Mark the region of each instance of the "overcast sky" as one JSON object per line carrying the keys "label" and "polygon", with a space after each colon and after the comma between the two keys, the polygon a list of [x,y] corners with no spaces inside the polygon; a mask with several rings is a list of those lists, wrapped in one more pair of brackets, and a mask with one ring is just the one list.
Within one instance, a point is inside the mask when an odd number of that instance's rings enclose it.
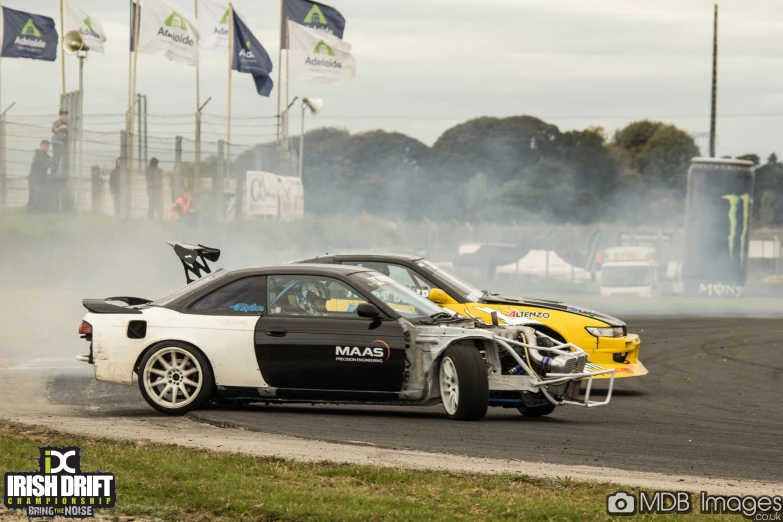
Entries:
{"label": "overcast sky", "polygon": [[[713,2],[702,0],[432,0],[336,0],[332,3],[347,19],[344,38],[352,44],[357,61],[357,80],[349,85],[291,84],[291,94],[325,98],[324,112],[308,121],[307,128],[325,125],[345,127],[353,132],[377,128],[403,132],[430,144],[449,126],[477,116],[535,115],[566,130],[601,125],[611,132],[634,119],[649,118],[673,123],[695,134],[708,132]],[[783,153],[783,66],[783,3],[778,0],[733,0],[720,3],[720,42],[718,116],[718,155]],[[85,73],[85,113],[122,114],[126,108],[128,92],[128,2],[124,0],[74,0],[83,10],[102,21],[108,36],[105,55],[90,54]],[[2,62],[2,106],[17,102],[11,112],[17,116],[55,112],[60,85],[59,64],[6,58]],[[151,114],[193,113],[195,102],[195,69],[157,56],[139,55],[138,91],[147,95]],[[277,68],[279,0],[235,0],[234,5],[269,52]],[[201,63],[201,97],[213,96],[206,112],[220,116],[226,113],[226,57],[221,53],[204,51]],[[256,96],[251,77],[234,73],[234,116],[273,116],[276,111],[276,90],[269,99]],[[4,0],[3,5],[58,18],[58,0]],[[69,90],[76,87],[77,59],[66,57]],[[193,13],[193,0],[168,0],[186,12]],[[170,133],[192,134],[192,125],[170,126]],[[205,132],[220,136],[225,130],[213,126]],[[696,140],[706,153],[706,138]]]}

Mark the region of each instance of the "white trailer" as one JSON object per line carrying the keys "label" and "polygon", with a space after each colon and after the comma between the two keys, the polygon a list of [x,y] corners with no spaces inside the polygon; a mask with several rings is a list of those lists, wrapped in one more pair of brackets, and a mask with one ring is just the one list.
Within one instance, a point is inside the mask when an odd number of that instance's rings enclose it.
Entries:
{"label": "white trailer", "polygon": [[628,296],[650,297],[657,294],[659,290],[659,273],[656,249],[651,247],[635,246],[627,246],[625,247],[614,247],[606,249],[603,263],[600,274],[600,292],[602,296],[615,296],[619,295]]}

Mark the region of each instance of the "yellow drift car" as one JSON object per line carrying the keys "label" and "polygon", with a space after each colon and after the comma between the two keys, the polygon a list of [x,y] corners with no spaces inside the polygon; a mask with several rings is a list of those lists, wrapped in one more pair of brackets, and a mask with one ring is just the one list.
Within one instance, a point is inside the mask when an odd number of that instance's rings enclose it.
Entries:
{"label": "yellow drift car", "polygon": [[537,299],[506,297],[482,291],[440,268],[428,260],[414,256],[389,254],[346,254],[324,256],[298,261],[298,263],[347,264],[370,268],[384,274],[444,307],[465,316],[478,318],[488,323],[493,322],[493,312],[498,323],[529,326],[558,340],[571,343],[585,350],[589,356],[588,366],[595,370],[614,368],[616,378],[622,378],[646,375],[648,371],[639,360],[639,335],[628,333],[625,323],[613,317],[594,311],[557,302]]}

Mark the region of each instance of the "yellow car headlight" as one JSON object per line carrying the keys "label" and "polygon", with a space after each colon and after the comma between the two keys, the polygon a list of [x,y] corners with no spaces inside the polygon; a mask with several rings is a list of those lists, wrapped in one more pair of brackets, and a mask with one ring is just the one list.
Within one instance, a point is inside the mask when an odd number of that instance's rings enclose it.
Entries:
{"label": "yellow car headlight", "polygon": [[623,337],[623,327],[586,327],[586,330],[592,335],[596,337]]}

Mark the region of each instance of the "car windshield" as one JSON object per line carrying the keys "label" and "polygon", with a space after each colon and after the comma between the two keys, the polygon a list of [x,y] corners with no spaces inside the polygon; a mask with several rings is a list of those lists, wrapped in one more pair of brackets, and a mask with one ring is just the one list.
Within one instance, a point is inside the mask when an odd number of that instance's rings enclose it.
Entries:
{"label": "car windshield", "polygon": [[647,266],[603,266],[601,273],[601,285],[605,287],[644,287],[651,285],[651,268]]}
{"label": "car windshield", "polygon": [[388,306],[403,317],[410,319],[428,317],[444,312],[444,309],[393,280],[389,277],[377,272],[369,271],[352,274],[350,278],[361,288],[382,301]]}
{"label": "car windshield", "polygon": [[448,283],[455,288],[466,298],[468,302],[477,302],[484,295],[483,291],[473,286],[436,265],[430,261],[423,259],[416,262],[422,267],[427,269]]}
{"label": "car windshield", "polygon": [[220,269],[213,273],[205,276],[195,281],[156,301],[149,303],[149,306],[165,306],[177,299],[219,278],[228,273],[226,270]]}

